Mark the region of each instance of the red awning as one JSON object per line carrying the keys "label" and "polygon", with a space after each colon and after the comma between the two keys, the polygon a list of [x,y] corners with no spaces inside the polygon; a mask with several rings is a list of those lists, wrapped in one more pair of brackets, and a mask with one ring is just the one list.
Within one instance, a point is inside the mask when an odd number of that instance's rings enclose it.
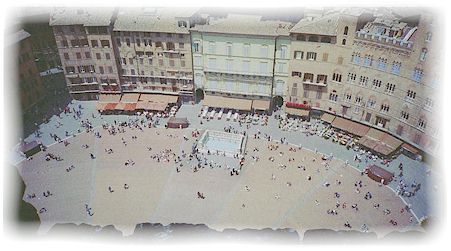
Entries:
{"label": "red awning", "polygon": [[118,103],[108,103],[104,108],[104,110],[114,110]]}
{"label": "red awning", "polygon": [[135,103],[126,103],[124,109],[122,110],[127,111],[132,111],[136,109],[137,104]]}

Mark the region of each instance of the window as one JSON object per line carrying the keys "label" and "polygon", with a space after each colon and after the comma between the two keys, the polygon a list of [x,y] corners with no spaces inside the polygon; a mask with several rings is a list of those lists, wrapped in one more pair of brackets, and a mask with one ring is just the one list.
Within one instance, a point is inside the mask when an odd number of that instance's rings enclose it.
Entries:
{"label": "window", "polygon": [[314,35],[310,35],[308,38],[308,41],[311,42],[318,42],[319,40],[318,36]]}
{"label": "window", "polygon": [[120,38],[116,38],[116,42],[119,48],[121,45],[121,39]]}
{"label": "window", "polygon": [[129,64],[133,64],[133,58],[129,58]]}
{"label": "window", "polygon": [[329,99],[330,100],[336,102],[338,99],[338,95],[337,95],[335,90],[333,90],[331,94],[330,92]]}
{"label": "window", "polygon": [[394,61],[392,65],[392,73],[394,74],[398,74],[396,75],[400,74],[401,63],[396,61]]}
{"label": "window", "polygon": [[286,59],[287,50],[287,46],[281,46],[280,57],[280,58],[285,59]]}
{"label": "window", "polygon": [[341,82],[342,79],[342,75],[338,73],[333,73],[333,75],[332,80],[336,82]]}
{"label": "window", "polygon": [[345,96],[345,100],[348,102],[351,102],[352,96],[352,94],[351,93],[347,93]]}
{"label": "window", "polygon": [[249,56],[250,52],[250,44],[244,44],[243,49],[243,55],[245,56]]}
{"label": "window", "polygon": [[293,71],[292,74],[292,76],[301,77],[301,72],[299,72]]}
{"label": "window", "polygon": [[407,98],[413,100],[416,98],[416,92],[412,91],[413,90],[408,90],[407,93]]}
{"label": "window", "polygon": [[70,57],[68,53],[64,53],[64,59],[66,60],[70,60]]}
{"label": "window", "polygon": [[77,52],[76,54],[76,58],[79,59],[81,59],[81,53]]}
{"label": "window", "polygon": [[75,67],[71,66],[70,67],[66,67],[65,69],[67,74],[75,73]]}
{"label": "window", "polygon": [[343,39],[341,44],[344,45],[346,45],[346,39]]}
{"label": "window", "polygon": [[419,60],[420,58],[420,61],[425,61],[427,56],[427,52],[428,52],[426,48],[423,48],[421,52],[420,56]]}
{"label": "window", "polygon": [[193,51],[196,53],[200,52],[200,43],[199,41],[195,41],[193,44]]}
{"label": "window", "polygon": [[348,35],[348,30],[349,30],[348,26],[346,26],[345,25],[344,30],[343,34],[345,35]]}
{"label": "window", "polygon": [[309,83],[313,83],[313,81],[314,75],[311,73],[305,73],[304,76],[303,81]]}
{"label": "window", "polygon": [[382,104],[380,110],[380,111],[384,113],[388,113],[390,109],[390,106],[387,104]]}
{"label": "window", "polygon": [[101,54],[100,53],[96,53],[96,59],[99,60],[101,59]]}
{"label": "window", "polygon": [[182,49],[184,49],[184,43],[182,42],[179,43],[179,48]]}
{"label": "window", "polygon": [[260,56],[263,57],[267,57],[268,55],[268,46],[266,45],[262,45],[260,49]]}
{"label": "window", "polygon": [[185,28],[187,27],[187,22],[185,21],[178,21],[178,27]]}
{"label": "window", "polygon": [[313,52],[307,52],[307,60],[316,60],[317,53]]}
{"label": "window", "polygon": [[295,51],[294,54],[294,59],[303,59],[304,53],[303,51]]}
{"label": "window", "polygon": [[344,64],[343,63],[343,57],[339,56],[337,60],[337,63],[340,65]]}
{"label": "window", "polygon": [[67,40],[62,40],[61,42],[63,47],[68,47],[68,43]]}
{"label": "window", "polygon": [[166,49],[172,51],[176,50],[175,49],[175,47],[174,43],[170,42],[167,42],[166,45]]}
{"label": "window", "polygon": [[141,45],[141,41],[138,37],[135,41],[136,41],[136,44],[139,48]]}
{"label": "window", "polygon": [[348,73],[348,77],[347,81],[350,82],[354,82],[356,80],[356,76],[358,76],[354,73]]}
{"label": "window", "polygon": [[325,62],[329,61],[328,60],[328,53],[323,53],[322,61]]}
{"label": "window", "polygon": [[317,77],[317,81],[315,82],[323,84],[327,84],[327,75],[318,74]]}
{"label": "window", "polygon": [[358,95],[355,100],[355,104],[360,105],[361,105],[362,101],[362,96]]}
{"label": "window", "polygon": [[98,40],[91,40],[91,46],[95,48],[98,47]]}
{"label": "window", "polygon": [[136,75],[135,69],[131,69],[131,75]]}
{"label": "window", "polygon": [[104,74],[104,67],[103,66],[99,66],[99,70],[100,74]]}
{"label": "window", "polygon": [[306,36],[302,34],[300,34],[296,36],[296,40],[301,41],[306,41]]}
{"label": "window", "polygon": [[418,123],[418,127],[423,130],[426,128],[427,124],[427,123],[423,118],[419,118]]}
{"label": "window", "polygon": [[401,118],[406,121],[409,119],[409,113],[405,111],[401,111]]}
{"label": "window", "polygon": [[382,81],[378,79],[373,79],[373,89],[377,89],[377,88],[381,87],[381,85]]}
{"label": "window", "polygon": [[112,66],[108,66],[108,70],[111,75],[113,72],[113,67]]}
{"label": "window", "polygon": [[360,64],[360,53],[355,53],[355,51],[352,55],[352,63],[356,64]]}
{"label": "window", "polygon": [[89,58],[90,60],[91,56],[90,52],[85,52],[85,56],[88,60]]}
{"label": "window", "polygon": [[376,104],[376,102],[373,98],[369,98],[369,100],[367,102],[367,107],[372,108],[374,108]]}
{"label": "window", "polygon": [[180,62],[180,66],[183,67],[187,66],[186,65],[184,60],[181,60]]}
{"label": "window", "polygon": [[154,59],[150,58],[148,60],[149,65],[153,65],[153,60]]}
{"label": "window", "polygon": [[380,57],[378,60],[378,69],[381,70],[385,71],[387,62],[387,59],[383,58]]}
{"label": "window", "polygon": [[209,44],[209,52],[210,54],[214,54],[216,51],[216,46],[215,42],[210,41]]}
{"label": "window", "polygon": [[412,75],[412,79],[417,82],[420,82],[422,80],[423,74],[423,70],[419,68],[415,68]]}
{"label": "window", "polygon": [[226,45],[226,55],[230,57],[231,55],[232,57],[232,43],[229,43],[229,41]]}
{"label": "window", "polygon": [[368,81],[368,77],[366,76],[360,76],[359,83],[360,86],[367,86]]}
{"label": "window", "polygon": [[364,66],[369,67],[371,67],[373,62],[373,56],[371,55],[365,55],[364,64]]}
{"label": "window", "polygon": [[393,94],[395,89],[395,85],[390,83],[387,83],[386,86],[385,92],[392,94]]}
{"label": "window", "polygon": [[321,42],[322,43],[331,43],[332,39],[331,41],[331,37],[327,36],[323,36],[323,38],[322,36],[320,40]]}
{"label": "window", "polygon": [[277,66],[277,71],[282,73],[286,73],[286,64],[284,63],[278,63]]}
{"label": "window", "polygon": [[106,60],[107,58],[109,61],[110,57],[110,53],[105,53]]}
{"label": "window", "polygon": [[159,66],[164,66],[164,62],[163,59],[159,59],[158,62],[159,62]]}
{"label": "window", "polygon": [[126,58],[121,58],[121,65],[126,65],[127,63],[126,62]]}
{"label": "window", "polygon": [[[162,42],[158,41],[155,42],[155,47],[160,48],[164,47],[162,46]],[[158,32],[157,34],[159,34]]]}
{"label": "window", "polygon": [[126,45],[130,47],[130,39],[128,38],[126,38]]}
{"label": "window", "polygon": [[169,66],[174,67],[175,65],[175,64],[174,60],[169,60]]}

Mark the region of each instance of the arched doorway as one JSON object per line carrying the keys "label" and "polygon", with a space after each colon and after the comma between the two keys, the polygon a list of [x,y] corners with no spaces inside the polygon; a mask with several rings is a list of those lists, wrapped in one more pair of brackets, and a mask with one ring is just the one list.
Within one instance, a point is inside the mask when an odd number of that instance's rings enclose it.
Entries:
{"label": "arched doorway", "polygon": [[196,102],[201,102],[199,101],[204,99],[204,90],[200,88],[198,90],[197,88],[195,93],[196,97]]}
{"label": "arched doorway", "polygon": [[284,100],[282,96],[275,96],[273,99],[273,103],[275,107],[279,108],[282,107]]}

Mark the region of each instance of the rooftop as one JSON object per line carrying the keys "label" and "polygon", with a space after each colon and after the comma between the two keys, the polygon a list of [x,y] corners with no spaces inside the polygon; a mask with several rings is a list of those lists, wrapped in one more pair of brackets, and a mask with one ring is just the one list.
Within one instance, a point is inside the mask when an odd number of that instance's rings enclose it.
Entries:
{"label": "rooftop", "polygon": [[51,11],[49,26],[62,25],[73,25],[96,26],[109,26],[115,9],[113,8],[56,8]]}
{"label": "rooftop", "polygon": [[180,33],[189,34],[189,27],[179,27],[177,20],[185,20],[192,17],[197,13],[198,9],[194,8],[121,8],[114,25],[114,31],[131,31],[152,32],[175,33]]}
{"label": "rooftop", "polygon": [[342,16],[338,13],[333,13],[321,17],[315,18],[305,18],[299,21],[289,32],[295,33],[317,34],[333,36],[337,36],[337,30],[339,21]]}
{"label": "rooftop", "polygon": [[288,22],[270,20],[262,21],[261,16],[251,15],[243,15],[229,14],[226,18],[222,18],[211,20],[209,24],[196,26],[192,30],[203,32],[235,34],[257,35],[272,36],[289,36],[289,29],[291,28],[292,24]]}

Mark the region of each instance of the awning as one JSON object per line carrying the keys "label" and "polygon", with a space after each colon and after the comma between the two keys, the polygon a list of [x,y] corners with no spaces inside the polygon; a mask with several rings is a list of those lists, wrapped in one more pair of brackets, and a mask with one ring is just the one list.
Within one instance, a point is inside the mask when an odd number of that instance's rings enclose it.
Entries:
{"label": "awning", "polygon": [[309,110],[300,109],[292,108],[285,108],[285,112],[289,114],[298,116],[305,117],[309,116]]}
{"label": "awning", "polygon": [[403,142],[402,141],[387,133],[378,130],[371,127],[368,132],[358,141],[358,143],[383,155],[387,156],[391,154],[400,147]]}
{"label": "awning", "polygon": [[121,102],[117,104],[115,108],[115,110],[124,110],[125,108],[126,103]]}
{"label": "awning", "polygon": [[252,100],[233,98],[229,98],[218,96],[209,95],[205,95],[203,103],[204,107],[205,106],[220,108],[235,109],[237,110],[250,111],[252,106]]}
{"label": "awning", "polygon": [[370,165],[365,168],[365,173],[372,179],[378,182],[380,182],[383,180],[384,183],[382,184],[386,185],[392,181],[394,176],[394,174],[376,165]]}
{"label": "awning", "polygon": [[166,108],[168,104],[169,103],[158,103],[143,101],[139,101],[136,105],[136,109],[146,110],[155,111],[164,111]]}
{"label": "awning", "polygon": [[339,117],[335,117],[331,124],[334,127],[348,132],[361,137],[367,134],[367,133],[370,129],[368,126],[346,119]]}
{"label": "awning", "polygon": [[107,104],[104,108],[104,110],[114,110],[116,106],[118,103],[107,103]]}
{"label": "awning", "polygon": [[101,94],[100,93],[98,102],[107,103],[115,103],[119,102],[121,98],[121,94]]}
{"label": "awning", "polygon": [[134,111],[136,109],[137,103],[126,103],[125,108],[124,106],[124,111]]}
{"label": "awning", "polygon": [[109,103],[105,103],[97,102],[96,106],[96,110],[101,111],[105,110],[105,108],[108,104]]}
{"label": "awning", "polygon": [[335,118],[335,116],[331,114],[327,113],[323,113],[322,117],[321,115],[321,120],[325,121],[327,123],[331,124]]}
{"label": "awning", "polygon": [[420,154],[420,151],[416,148],[410,145],[411,144],[404,143],[403,145],[402,143],[402,148],[403,148],[414,154]]}
{"label": "awning", "polygon": [[253,100],[252,103],[252,108],[256,110],[268,110],[270,106],[270,101],[268,100]]}
{"label": "awning", "polygon": [[138,102],[140,95],[139,93],[123,93],[123,94],[121,98],[120,102],[129,103],[134,103]]}
{"label": "awning", "polygon": [[152,94],[144,93],[140,96],[139,100],[142,101],[147,101],[165,103],[169,103],[167,104],[173,103],[177,103],[178,99],[178,96],[170,95]]}

